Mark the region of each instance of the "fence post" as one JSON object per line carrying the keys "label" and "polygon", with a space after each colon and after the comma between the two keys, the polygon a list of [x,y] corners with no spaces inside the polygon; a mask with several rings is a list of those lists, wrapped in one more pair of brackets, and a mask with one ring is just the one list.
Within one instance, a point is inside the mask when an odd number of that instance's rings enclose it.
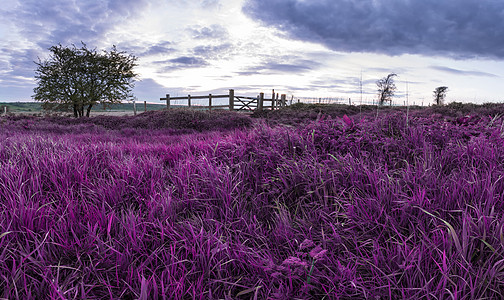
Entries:
{"label": "fence post", "polygon": [[234,110],[234,97],[235,99],[234,93],[234,89],[229,89],[229,110],[232,111]]}
{"label": "fence post", "polygon": [[281,97],[281,107],[285,107],[286,105],[286,94],[282,94]]}
{"label": "fence post", "polygon": [[213,110],[212,109],[212,94],[209,94],[209,111]]}
{"label": "fence post", "polygon": [[168,94],[166,94],[166,101],[167,109],[170,109],[170,95]]}
{"label": "fence post", "polygon": [[190,109],[191,105],[191,95],[188,95],[188,106]]}
{"label": "fence post", "polygon": [[259,95],[258,104],[258,111],[262,111],[263,109],[264,94],[262,91]]}
{"label": "fence post", "polygon": [[144,112],[147,112],[147,104],[145,100],[144,103]]}
{"label": "fence post", "polygon": [[275,91],[273,88],[272,92],[272,96],[271,100],[272,98],[271,106],[271,110],[274,110],[276,102],[275,104]]}

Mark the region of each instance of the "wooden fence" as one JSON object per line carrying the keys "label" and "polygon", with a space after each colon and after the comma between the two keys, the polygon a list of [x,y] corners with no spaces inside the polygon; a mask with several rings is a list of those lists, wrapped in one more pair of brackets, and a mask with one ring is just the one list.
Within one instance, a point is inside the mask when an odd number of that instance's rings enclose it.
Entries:
{"label": "wooden fence", "polygon": [[[212,94],[201,96],[191,96],[191,95],[180,97],[172,97],[167,93],[165,98],[160,98],[161,101],[166,101],[167,110],[172,107],[172,101],[179,100],[187,100],[187,107],[194,107],[200,109],[207,109],[211,111],[213,109],[227,109],[231,111],[252,111],[256,110],[261,111],[265,109],[269,109],[273,110],[287,105],[286,96],[285,94],[280,95],[275,93],[273,89],[271,100],[264,97],[265,93],[259,93],[258,97],[236,96],[234,90],[230,88],[229,94],[223,95],[212,95]],[[192,100],[200,100],[203,99],[208,99],[208,105],[203,106],[199,105],[195,106],[192,102]],[[215,105],[213,102],[214,99],[228,99],[228,104],[222,105]]]}

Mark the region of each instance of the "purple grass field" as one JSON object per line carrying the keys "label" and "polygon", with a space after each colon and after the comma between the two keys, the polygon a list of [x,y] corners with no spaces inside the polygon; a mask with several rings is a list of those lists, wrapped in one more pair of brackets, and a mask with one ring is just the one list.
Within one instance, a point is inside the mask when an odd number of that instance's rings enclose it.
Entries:
{"label": "purple grass field", "polygon": [[180,110],[149,112],[133,117],[102,117],[75,119],[52,117],[7,116],[0,119],[0,298],[13,299],[504,299],[504,105],[467,106],[459,105],[406,111],[402,109],[351,108],[296,105],[290,108],[251,117],[229,112],[204,112]]}

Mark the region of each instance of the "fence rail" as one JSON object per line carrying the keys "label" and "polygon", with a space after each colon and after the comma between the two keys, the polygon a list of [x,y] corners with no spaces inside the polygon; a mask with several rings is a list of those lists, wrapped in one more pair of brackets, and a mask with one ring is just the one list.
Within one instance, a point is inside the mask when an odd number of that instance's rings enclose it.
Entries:
{"label": "fence rail", "polygon": [[[200,109],[206,109],[210,110],[215,109],[221,109],[226,108],[231,111],[252,111],[256,110],[261,111],[268,108],[273,110],[287,105],[286,97],[285,93],[280,96],[273,91],[271,99],[266,99],[261,91],[257,97],[239,96],[235,95],[235,91],[231,88],[228,95],[212,95],[212,94],[201,96],[193,96],[191,95],[179,97],[172,97],[167,93],[165,98],[160,98],[160,101],[166,101],[166,105],[167,109],[170,109],[174,100],[187,100],[187,107],[196,107]],[[224,98],[228,99],[228,104],[224,105],[213,105],[213,99],[222,99]],[[202,99],[208,99],[208,105],[194,105],[193,100],[200,100]],[[271,104],[265,107],[265,102],[270,102]]]}

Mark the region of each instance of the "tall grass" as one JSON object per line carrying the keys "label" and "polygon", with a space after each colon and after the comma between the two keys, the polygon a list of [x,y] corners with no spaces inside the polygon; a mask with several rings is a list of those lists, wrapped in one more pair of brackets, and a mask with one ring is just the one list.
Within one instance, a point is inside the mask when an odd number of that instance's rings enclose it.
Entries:
{"label": "tall grass", "polygon": [[302,122],[280,125],[284,121],[255,120],[229,113],[223,118],[208,114],[183,111],[110,119],[91,118],[86,120],[14,118],[0,119],[0,297],[11,299],[119,299],[479,299],[503,299],[504,281],[504,181],[503,118],[488,111],[467,116],[448,111],[435,113],[411,112],[408,127],[402,111],[384,112],[378,120],[373,113],[341,118],[320,112],[313,121],[311,115],[301,111]]}

